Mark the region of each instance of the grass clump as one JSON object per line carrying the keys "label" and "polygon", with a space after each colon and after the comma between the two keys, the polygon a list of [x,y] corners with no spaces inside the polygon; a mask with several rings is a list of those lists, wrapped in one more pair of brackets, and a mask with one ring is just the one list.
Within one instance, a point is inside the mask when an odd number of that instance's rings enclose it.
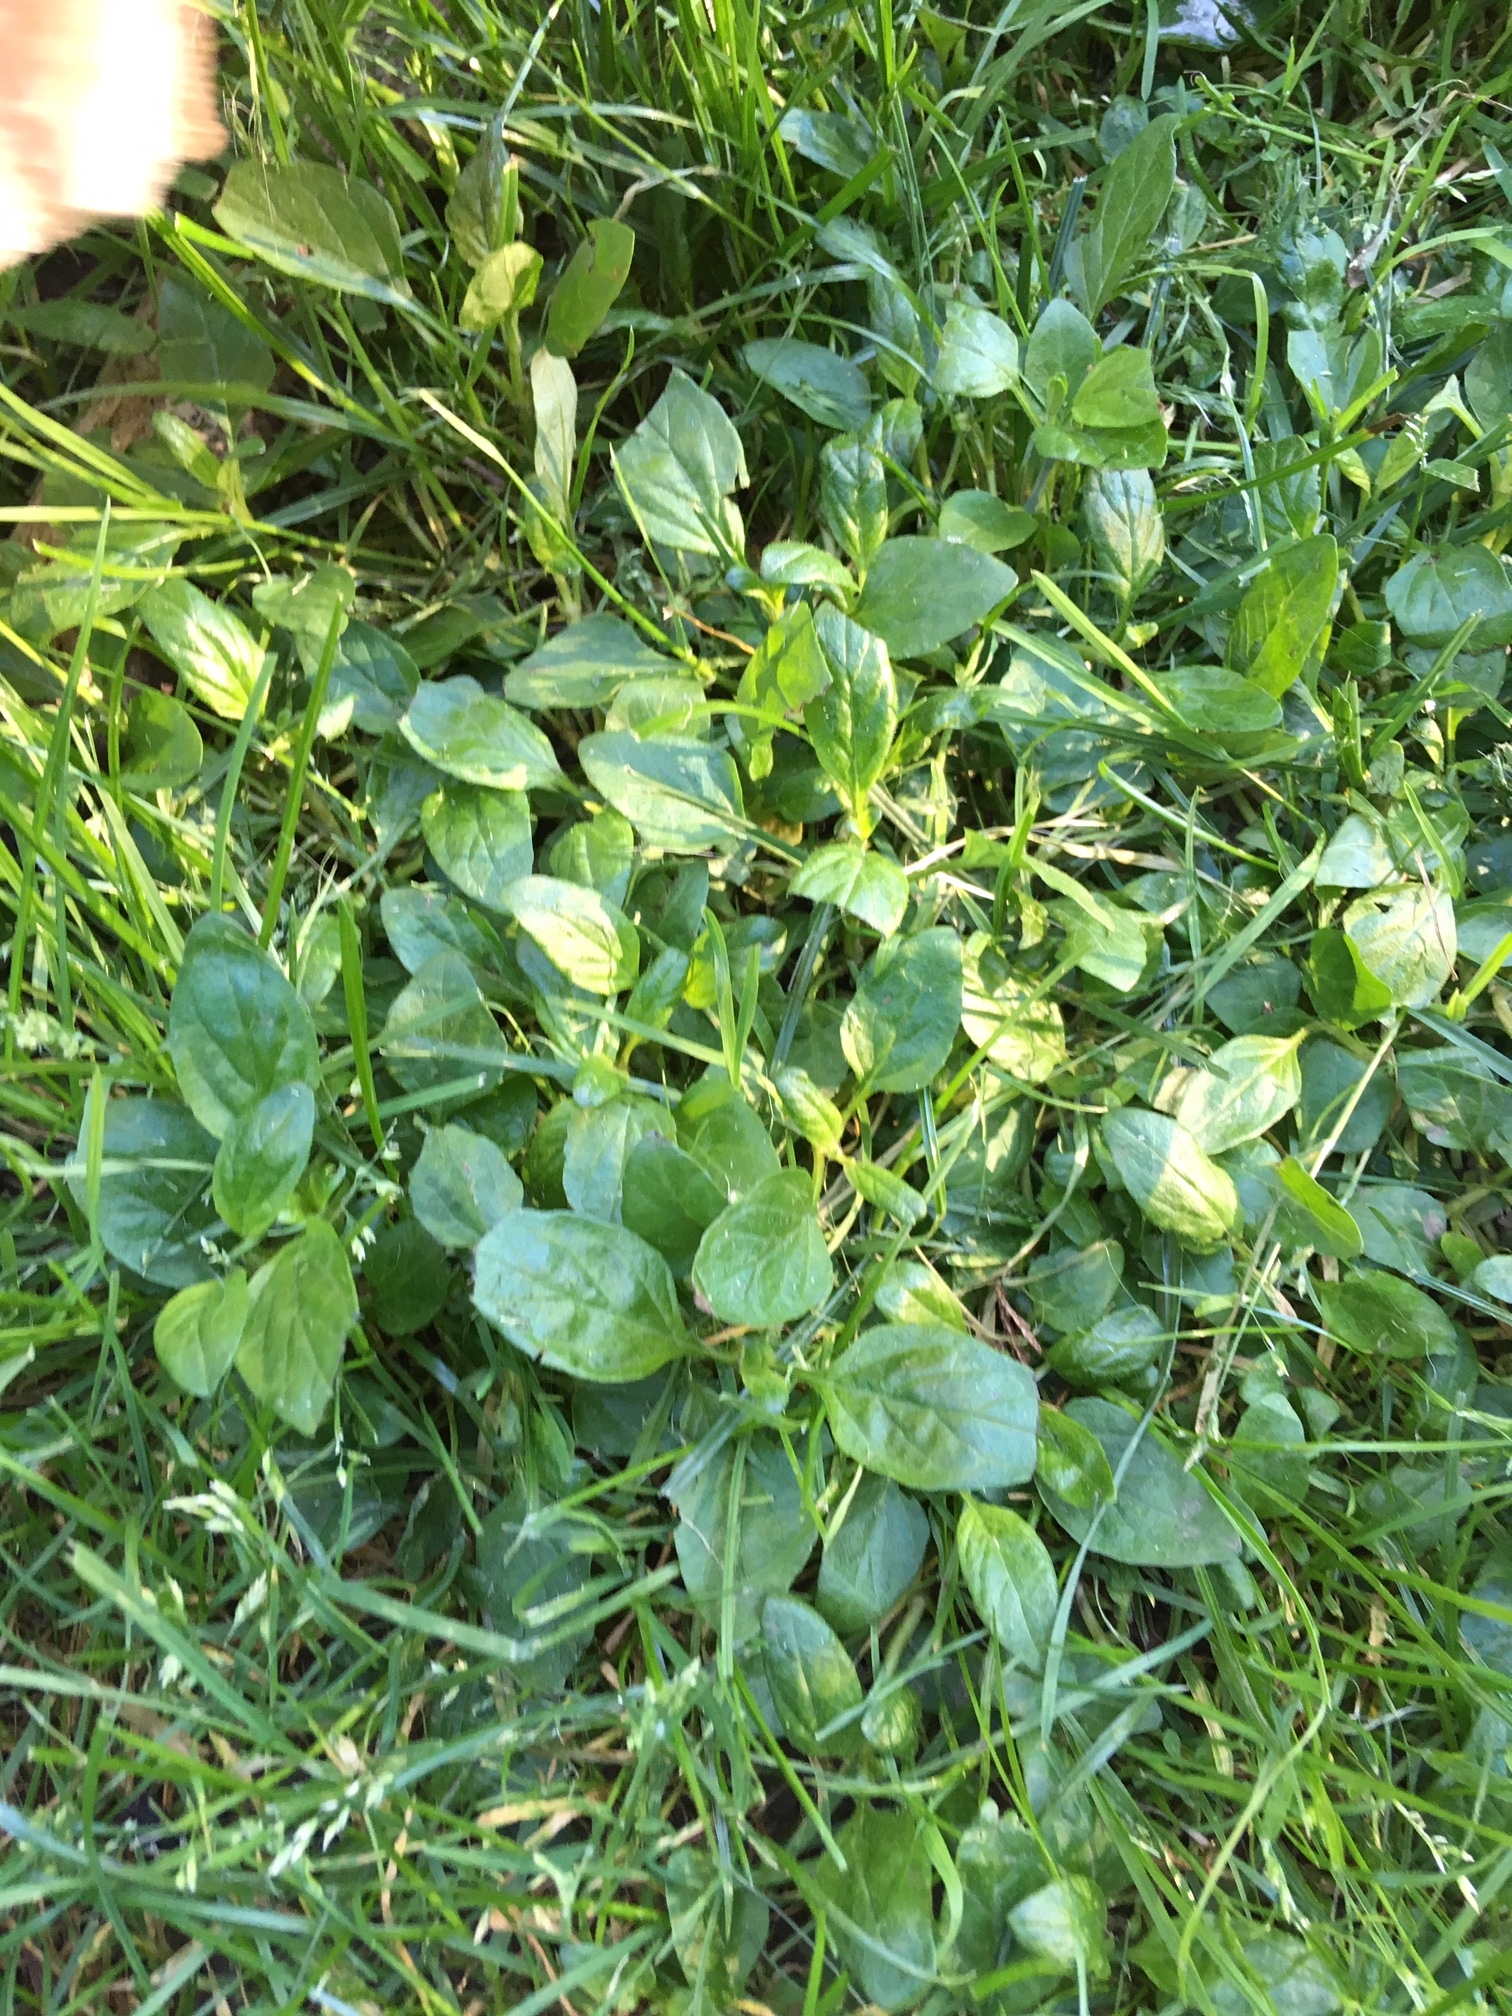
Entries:
{"label": "grass clump", "polygon": [[181,177],[168,213],[6,275],[0,629],[0,900],[8,914],[0,1370],[2,1993],[14,2009],[568,2011],[1444,2012],[1506,2007],[1512,1283],[1512,855],[1503,684],[1512,626],[1512,158],[1506,21],[1496,8],[1049,9],[280,3],[224,18],[229,165]]}

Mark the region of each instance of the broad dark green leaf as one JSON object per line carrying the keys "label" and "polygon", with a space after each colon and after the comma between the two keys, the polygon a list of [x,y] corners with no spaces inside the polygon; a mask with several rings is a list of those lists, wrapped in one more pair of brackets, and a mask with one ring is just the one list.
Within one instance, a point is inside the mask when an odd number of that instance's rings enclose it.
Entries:
{"label": "broad dark green leaf", "polygon": [[1140,263],[1175,187],[1174,118],[1168,114],[1155,119],[1119,153],[1106,172],[1093,221],[1079,242],[1079,290],[1083,306],[1093,318],[1120,291],[1123,280]]}
{"label": "broad dark green leaf", "polygon": [[1421,549],[1385,582],[1386,605],[1401,631],[1416,644],[1437,648],[1449,643],[1463,624],[1474,618],[1476,626],[1468,642],[1471,649],[1483,649],[1512,643],[1512,578],[1503,559],[1474,540],[1436,550]]}
{"label": "broad dark green leaf", "polygon": [[533,856],[529,802],[523,790],[502,790],[451,780],[426,798],[420,812],[425,841],[442,872],[463,894],[493,910],[507,910],[506,892],[519,877],[530,872]]}
{"label": "broad dark green leaf", "polygon": [[272,351],[254,325],[178,272],[166,272],[160,280],[158,292],[158,363],[161,376],[169,385],[180,384],[201,387],[200,397],[213,403],[222,401],[233,410],[271,385],[275,367]]}
{"label": "broad dark green leaf", "polygon": [[460,676],[441,681],[422,682],[400,724],[402,734],[419,755],[449,777],[503,791],[518,792],[560,783],[561,774],[549,741],[534,724],[505,701],[485,692],[472,677]]}
{"label": "broad dark green leaf", "polygon": [[1101,1144],[1107,1167],[1115,1170],[1145,1216],[1154,1224],[1199,1251],[1217,1246],[1233,1232],[1239,1220],[1238,1198],[1232,1182],[1179,1121],[1164,1114],[1128,1108],[1107,1115],[1101,1124]]}
{"label": "broad dark green leaf", "polygon": [[867,1629],[894,1609],[918,1574],[929,1538],[929,1523],[922,1507],[887,1477],[863,1474],[838,1529],[825,1544],[815,1598],[819,1609],[837,1631],[851,1636]]}
{"label": "broad dark green leaf", "polygon": [[933,1871],[921,1835],[921,1824],[914,1814],[865,1801],[836,1837],[846,1859],[843,1872],[829,1856],[814,1865],[811,1880],[828,1905],[827,1926],[857,1985],[868,2001],[887,2012],[904,2009],[921,1999],[935,1978],[936,1946],[932,1899]]}
{"label": "broad dark green leaf", "polygon": [[723,1632],[727,1617],[732,1645],[742,1646],[757,1634],[764,1599],[787,1591],[806,1565],[819,1536],[804,1506],[801,1482],[780,1439],[759,1431],[739,1440],[725,1442],[713,1459],[673,1473],[666,1489],[680,1517],[673,1537],[685,1587],[699,1613]]}
{"label": "broad dark green leaf", "polygon": [[815,1209],[812,1181],[800,1170],[785,1170],[763,1180],[740,1201],[727,1207],[702,1236],[692,1270],[694,1287],[723,1322],[775,1328],[821,1306],[833,1285],[833,1269]]}
{"label": "broad dark green leaf", "polygon": [[477,1247],[474,1300],[481,1313],[520,1349],[560,1371],[605,1384],[643,1378],[687,1350],[688,1341],[671,1273],[663,1257],[627,1228],[563,1212],[521,1210],[498,1221]]}
{"label": "broad dark green leaf", "polygon": [[1060,1599],[1053,1565],[1043,1542],[1028,1522],[1008,1508],[967,1500],[957,1524],[956,1541],[963,1577],[977,1610],[1011,1660],[1037,1671],[1043,1665]]}
{"label": "broad dark green leaf", "polygon": [[491,929],[459,898],[437,889],[411,885],[386,889],[379,905],[384,932],[400,964],[412,975],[440,951],[458,952],[468,963],[483,969],[500,964],[502,947]]}
{"label": "broad dark green leaf", "polygon": [[1019,1363],[952,1329],[931,1325],[884,1325],[866,1331],[833,1363],[824,1377],[823,1390],[832,1430],[841,1448],[857,1462],[914,1489],[977,1491],[1023,1483],[1033,1474],[1038,1400],[1032,1376]]}
{"label": "broad dark green leaf", "polygon": [[523,1186],[495,1142],[456,1123],[431,1129],[410,1176],[411,1203],[418,1220],[441,1246],[472,1249],[499,1220],[523,1205]]}
{"label": "broad dark green leaf", "polygon": [[801,340],[783,337],[748,342],[741,353],[748,369],[821,425],[852,432],[864,429],[870,416],[871,396],[865,377],[857,365],[835,351]]}
{"label": "broad dark green leaf", "polygon": [[363,1259],[366,1312],[385,1334],[392,1337],[412,1336],[430,1324],[441,1311],[451,1292],[454,1273],[441,1246],[415,1217],[404,1217],[381,1228]]}
{"label": "broad dark green leaf", "polygon": [[547,311],[546,342],[558,357],[573,358],[600,329],[628,279],[636,242],[632,228],[616,219],[599,218],[592,221],[588,238],[580,242],[553,290]]}
{"label": "broad dark green leaf", "polygon": [[423,964],[393,1002],[377,1046],[400,1084],[410,1091],[436,1093],[443,1088],[457,1088],[447,1095],[459,1099],[476,1095],[500,1083],[509,1049],[465,960],[455,951],[441,950]]}
{"label": "broad dark green leaf", "polygon": [[912,1091],[930,1083],[948,1059],[962,1011],[962,969],[960,941],[952,930],[935,926],[911,937],[886,940],[866,967],[842,1023],[841,1038],[847,1058],[858,1078],[877,1091]]}
{"label": "broad dark green leaf", "polygon": [[493,1629],[516,1642],[518,1654],[507,1666],[512,1680],[528,1692],[551,1692],[561,1688],[591,1634],[591,1626],[572,1623],[573,1602],[591,1578],[591,1560],[579,1543],[587,1537],[581,1524],[547,1504],[530,1504],[524,1486],[517,1484],[485,1520],[476,1542],[476,1576],[482,1608]]}
{"label": "broad dark green leaf", "polygon": [[184,1098],[201,1124],[218,1137],[273,1091],[300,1082],[314,1089],[321,1081],[315,1031],[307,1009],[274,960],[232,918],[208,916],[198,920],[187,938],[168,1018],[168,1045]]}
{"label": "broad dark green leaf", "polygon": [[1119,1475],[1139,1419],[1111,1401],[1091,1398],[1069,1401],[1064,1413],[1073,1423],[1090,1431],[1100,1444],[1117,1483],[1116,1497],[1099,1512],[1067,1501],[1041,1476],[1040,1490],[1054,1516],[1076,1541],[1088,1540],[1093,1553],[1135,1566],[1175,1569],[1238,1560],[1241,1537],[1199,1479],[1149,1425]]}
{"label": "broad dark green leaf", "polygon": [[854,613],[857,622],[880,637],[894,658],[919,658],[940,648],[986,618],[1015,591],[1018,578],[1013,570],[991,556],[959,542],[907,535],[886,540],[871,561],[862,595]]}
{"label": "broad dark green leaf", "polygon": [[1439,1305],[1421,1289],[1389,1272],[1373,1270],[1352,1274],[1339,1281],[1319,1283],[1315,1292],[1329,1334],[1351,1351],[1409,1360],[1452,1348],[1455,1337],[1454,1325]]}
{"label": "broad dark green leaf", "polygon": [[217,1151],[213,1179],[213,1197],[218,1213],[243,1239],[258,1239],[273,1223],[291,1198],[309,1160],[316,1114],[314,1098],[308,1084],[298,1081],[279,1086],[230,1120]]}
{"label": "broad dark green leaf", "polygon": [[723,1183],[716,1183],[695,1158],[661,1134],[645,1133],[630,1147],[623,1164],[621,1212],[624,1224],[659,1251],[680,1279],[689,1275],[703,1234],[727,1207],[728,1195]]}
{"label": "broad dark green leaf", "polygon": [[252,1392],[300,1434],[314,1435],[330,1398],[347,1335],[357,1317],[358,1303],[346,1253],[336,1232],[324,1219],[315,1219],[253,1276],[236,1365]]}
{"label": "broad dark green leaf", "polygon": [[[761,1612],[763,1666],[785,1733],[796,1747],[814,1754],[847,1755],[859,1747],[862,1688],[852,1660],[828,1623],[810,1605],[788,1595],[768,1596]],[[838,1730],[828,1726],[849,1716]]]}

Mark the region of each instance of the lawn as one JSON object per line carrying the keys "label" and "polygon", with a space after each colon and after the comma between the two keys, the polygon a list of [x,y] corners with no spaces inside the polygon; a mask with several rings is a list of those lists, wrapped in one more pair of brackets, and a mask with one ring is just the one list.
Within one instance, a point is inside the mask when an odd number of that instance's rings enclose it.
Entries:
{"label": "lawn", "polygon": [[1512,25],[1485,0],[1219,7],[1156,0],[776,5],[736,0],[223,0],[224,159],[182,171],[165,209],[0,275],[0,1152],[0,2011],[835,2016],[848,2012],[1439,2016],[1512,2006],[1512,716]]}

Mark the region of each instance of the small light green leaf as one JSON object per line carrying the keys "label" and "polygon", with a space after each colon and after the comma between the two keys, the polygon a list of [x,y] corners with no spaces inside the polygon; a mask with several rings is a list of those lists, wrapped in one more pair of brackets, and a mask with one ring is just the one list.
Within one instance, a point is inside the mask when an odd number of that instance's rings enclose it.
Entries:
{"label": "small light green leaf", "polygon": [[329,1222],[313,1219],[300,1236],[287,1244],[252,1278],[246,1320],[235,1363],[250,1389],[300,1434],[314,1435],[330,1398],[346,1337],[358,1314],[357,1297],[344,1247]]}
{"label": "small light green leaf", "polygon": [[470,281],[459,317],[460,326],[470,333],[485,333],[510,316],[517,316],[534,302],[543,268],[541,254],[518,240],[487,252]]}
{"label": "small light green leaf", "polygon": [[1228,667],[1278,698],[1319,661],[1338,581],[1339,559],[1337,543],[1326,534],[1299,541],[1273,556],[1247,589],[1236,613],[1228,638],[1226,658]]}
{"label": "small light green leaf", "polygon": [[461,1125],[449,1124],[430,1130],[410,1176],[410,1197],[416,1218],[440,1245],[451,1248],[471,1248],[505,1216],[523,1206],[523,1186],[499,1147],[491,1140]]}
{"label": "small light green leaf", "polygon": [[197,700],[228,721],[240,721],[246,711],[263,664],[264,652],[228,604],[213,601],[185,579],[175,578],[149,590],[137,604],[154,642]]}
{"label": "small light green leaf", "polygon": [[1359,1226],[1349,1212],[1293,1157],[1288,1156],[1281,1162],[1275,1173],[1275,1179],[1290,1202],[1304,1213],[1310,1241],[1318,1252],[1337,1258],[1358,1259],[1364,1248]]}
{"label": "small light green leaf", "polygon": [[1344,1029],[1353,1029],[1364,1021],[1381,1016],[1393,1004],[1389,987],[1368,968],[1358,946],[1347,932],[1330,926],[1315,933],[1309,953],[1309,991],[1319,1014]]}
{"label": "small light green leaf", "polygon": [[308,1084],[296,1082],[275,1088],[255,1104],[233,1117],[222,1139],[215,1164],[212,1190],[216,1207],[231,1229],[244,1239],[258,1239],[272,1225],[291,1198],[308,1163],[315,1119],[315,1102]]}
{"label": "small light green leaf", "polygon": [[1447,894],[1418,884],[1380,899],[1367,899],[1351,907],[1343,917],[1347,937],[1368,972],[1386,988],[1393,1004],[1411,1008],[1427,1007],[1437,1000],[1452,971],[1456,950],[1456,926],[1453,905]]}
{"label": "small light green leaf", "polygon": [[519,168],[504,142],[501,118],[495,118],[487,124],[470,159],[462,170],[446,205],[446,222],[459,251],[470,266],[479,267],[492,252],[511,243],[519,235]]}
{"label": "small light green leaf", "polygon": [[[848,1755],[859,1747],[862,1687],[849,1654],[824,1618],[806,1603],[786,1595],[768,1596],[762,1610],[763,1665],[786,1736],[795,1746],[811,1754]],[[846,1716],[853,1718],[831,1732],[829,1725]]]}
{"label": "small light green leaf", "polygon": [[558,1370],[599,1383],[622,1383],[645,1377],[687,1350],[688,1341],[671,1274],[663,1257],[627,1228],[565,1212],[520,1210],[498,1221],[478,1245],[473,1299],[480,1312],[519,1349]]}
{"label": "small light green leaf", "polygon": [[987,932],[970,934],[963,947],[962,1003],[961,1023],[968,1040],[977,1048],[985,1046],[988,1058],[1002,1070],[1031,1084],[1045,1081],[1066,1061],[1067,1047],[1060,1007],[1050,998],[1031,999],[1032,990],[1011,975],[1006,960],[994,948]]}
{"label": "small light green leaf", "polygon": [[836,352],[805,341],[786,337],[748,342],[741,353],[748,369],[821,425],[850,432],[864,429],[870,416],[872,395],[860,367]]}
{"label": "small light green leaf", "polygon": [[1186,1078],[1174,1115],[1209,1155],[1217,1155],[1269,1131],[1297,1104],[1301,1096],[1300,1038],[1283,1040],[1252,1035],[1236,1037],[1214,1052],[1207,1065]]}
{"label": "small light green leaf", "polygon": [[639,938],[629,920],[594,889],[550,876],[526,875],[508,886],[503,898],[510,912],[567,980],[589,992],[607,996],[632,986],[639,966]]}
{"label": "small light green leaf", "polygon": [[606,705],[626,682],[675,670],[676,662],[653,651],[624,620],[601,611],[567,626],[508,672],[504,687],[506,698],[517,706],[533,710],[589,708]]}
{"label": "small light green leaf", "polygon": [[1145,469],[1092,471],[1085,481],[1082,500],[1092,546],[1100,565],[1121,597],[1132,598],[1151,580],[1160,567],[1165,551],[1164,522],[1151,478]]}
{"label": "small light green leaf", "polygon": [[885,770],[897,723],[897,687],[885,644],[826,603],[816,615],[814,629],[828,675],[824,688],[805,706],[804,719],[815,754],[858,819],[864,819],[867,793]]}
{"label": "small light green leaf", "polygon": [[547,311],[546,342],[551,351],[563,358],[575,357],[603,324],[628,279],[635,248],[635,234],[629,226],[615,219],[593,219],[589,237],[580,243],[553,290]]}
{"label": "small light green leaf", "polygon": [[886,468],[880,455],[870,441],[853,438],[827,441],[820,453],[820,512],[825,526],[839,545],[861,569],[867,567],[886,539],[889,519]]}
{"label": "small light green leaf", "polygon": [[1033,1379],[1024,1366],[955,1330],[937,1325],[885,1325],[864,1331],[832,1365],[822,1381],[826,1407],[837,1443],[854,1460],[913,1489],[979,1491],[1024,1483],[1034,1472],[1038,1398]]}
{"label": "small light green leaf", "polygon": [[1128,431],[1144,429],[1160,425],[1159,400],[1153,376],[1151,352],[1123,344],[1099,357],[1073,394],[1070,411],[1075,426],[1093,430]]}
{"label": "small light green leaf", "polygon": [[936,392],[947,398],[988,398],[1007,391],[1018,377],[1019,351],[1016,335],[1006,322],[988,310],[962,301],[950,305],[932,381]]}
{"label": "small light green leaf", "polygon": [[832,843],[816,849],[800,867],[789,886],[790,893],[816,902],[830,902],[884,937],[890,937],[902,922],[909,896],[907,877],[890,858],[856,843]]}
{"label": "small light green leaf", "polygon": [[763,1180],[739,1202],[729,1205],[703,1235],[693,1266],[693,1285],[721,1321],[758,1327],[778,1327],[820,1306],[833,1285],[833,1268],[815,1212],[811,1180],[800,1170],[784,1170]]}
{"label": "small light green leaf", "polygon": [[197,1397],[210,1397],[229,1370],[238,1349],[248,1309],[248,1287],[246,1273],[237,1266],[222,1280],[204,1281],[178,1291],[159,1313],[153,1331],[154,1347],[160,1362],[178,1386]]}
{"label": "small light green leaf", "polygon": [[1091,1514],[1114,1497],[1113,1471],[1103,1444],[1087,1425],[1064,1410],[1041,1407],[1038,1424],[1036,1480],[1047,1505],[1065,1504],[1080,1513]]}
{"label": "small light green leaf", "polygon": [[1105,1934],[1107,1905],[1102,1893],[1089,1878],[1068,1874],[1039,1889],[1009,1910],[1008,1919],[1016,1941],[1037,1959],[1065,1975],[1083,1969],[1091,1979],[1101,1979],[1108,1971]]}
{"label": "small light green leaf", "polygon": [[968,489],[953,492],[941,508],[937,524],[938,537],[958,541],[987,554],[1013,549],[1033,538],[1038,528],[1034,515],[1021,507],[1008,505],[987,491]]}
{"label": "small light green leaf", "polygon": [[126,714],[121,741],[121,783],[124,789],[145,793],[182,788],[198,775],[203,759],[203,740],[188,710],[176,700],[147,686],[133,693]]}
{"label": "small light green leaf", "polygon": [[955,1534],[962,1573],[978,1613],[1013,1661],[1039,1671],[1051,1638],[1059,1597],[1054,1569],[1047,1550],[1032,1526],[1010,1509],[968,1500],[962,1510]]}

